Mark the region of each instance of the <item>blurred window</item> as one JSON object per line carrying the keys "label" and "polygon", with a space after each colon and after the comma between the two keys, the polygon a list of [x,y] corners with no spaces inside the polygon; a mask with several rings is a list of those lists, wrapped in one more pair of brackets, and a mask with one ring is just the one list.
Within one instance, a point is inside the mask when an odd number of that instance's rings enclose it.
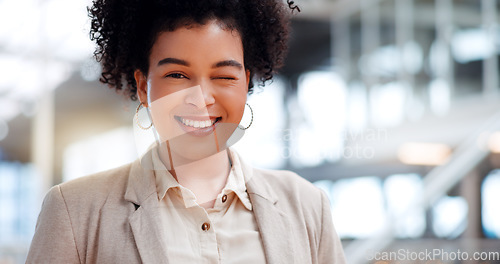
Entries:
{"label": "blurred window", "polygon": [[500,200],[500,170],[494,170],[485,178],[482,184],[481,190],[482,198],[482,223],[484,231],[486,236],[492,238],[500,238],[500,210],[498,210],[498,203]]}
{"label": "blurred window", "polygon": [[447,238],[451,239],[456,238],[465,231],[467,224],[468,205],[466,200],[462,197],[457,196],[453,197],[449,196],[445,196],[440,199],[437,202],[432,208],[432,222],[433,224],[432,229],[434,233],[437,237]]}
{"label": "blurred window", "polygon": [[346,119],[346,102],[347,90],[345,82],[339,75],[334,72],[310,72],[302,75],[299,80],[297,102],[294,107],[289,107],[292,119],[292,131],[297,135],[291,143],[291,159],[294,165],[298,167],[318,165],[326,161],[336,161],[340,159],[343,146],[343,132],[345,128]]}
{"label": "blurred window", "polygon": [[344,179],[336,181],[330,188],[326,182],[319,182],[318,185],[325,189],[330,189],[329,196],[331,200],[333,219],[338,233],[341,238],[367,238],[379,232],[383,227],[385,220],[384,199],[382,189],[382,182],[379,177],[362,177],[350,179]]}
{"label": "blurred window", "polygon": [[34,233],[37,215],[40,209],[41,201],[39,201],[39,179],[36,174],[34,168],[29,164],[24,164],[9,162],[0,162],[0,259],[0,263],[12,263],[8,261],[23,263],[28,246]]}
{"label": "blurred window", "polygon": [[[252,106],[254,117],[253,122],[250,128],[246,130],[243,138],[234,145],[239,154],[254,165],[258,167],[273,169],[282,168],[285,164],[285,159],[289,158],[289,152],[286,146],[292,139],[293,135],[290,130],[285,129],[286,116],[283,99],[285,95],[285,84],[279,76],[275,76],[272,82],[268,83],[263,89],[256,87],[254,93],[248,97],[248,103]],[[241,124],[246,127],[250,121],[250,109],[245,105],[245,112]]]}
{"label": "blurred window", "polygon": [[66,181],[82,176],[114,168],[132,161],[138,158],[138,154],[134,147],[134,141],[132,129],[128,127],[124,127],[107,132],[72,144],[65,149],[63,161],[63,180]]}
{"label": "blurred window", "polygon": [[392,82],[387,84],[372,86],[370,95],[371,115],[371,119],[377,127],[387,127],[396,126],[400,124],[404,121],[405,105],[406,96],[405,93],[407,89],[404,85],[398,82]]}
{"label": "blurred window", "polygon": [[426,226],[425,211],[421,203],[421,201],[423,190],[423,182],[421,177],[416,174],[399,174],[389,176],[384,183],[384,192],[386,199],[387,208],[391,223],[396,237],[401,238],[415,238],[419,237],[424,233]]}

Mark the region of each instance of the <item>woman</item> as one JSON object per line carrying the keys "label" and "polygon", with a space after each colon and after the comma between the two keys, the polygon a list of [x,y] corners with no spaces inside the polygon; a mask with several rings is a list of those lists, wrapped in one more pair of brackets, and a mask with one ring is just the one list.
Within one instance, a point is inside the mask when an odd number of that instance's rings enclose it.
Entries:
{"label": "woman", "polygon": [[122,167],[60,184],[50,190],[44,201],[28,257],[27,263],[302,263],[345,263],[342,248],[332,223],[329,203],[325,195],[310,183],[291,172],[254,169],[247,165],[229,146],[240,130],[247,128],[239,124],[245,110],[247,94],[252,91],[254,79],[261,84],[270,79],[283,62],[288,36],[288,8],[297,9],[291,1],[288,7],[278,0],[205,0],[201,1],[187,0],[95,0],[89,11],[92,20],[91,37],[98,45],[96,56],[103,66],[102,82],[129,95],[131,99],[140,101],[137,112],[146,110],[150,121],[136,119],[136,127],[155,133],[158,141],[140,160]]}

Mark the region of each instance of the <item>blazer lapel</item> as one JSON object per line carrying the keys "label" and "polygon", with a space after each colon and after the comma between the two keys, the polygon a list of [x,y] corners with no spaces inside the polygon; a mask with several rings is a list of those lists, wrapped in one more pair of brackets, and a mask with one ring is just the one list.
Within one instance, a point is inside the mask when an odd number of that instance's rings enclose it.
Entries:
{"label": "blazer lapel", "polygon": [[271,264],[280,263],[295,263],[293,251],[293,231],[290,224],[289,218],[278,206],[279,202],[272,188],[260,174],[254,173],[253,169],[249,166],[241,159],[239,159],[243,172],[248,180],[246,183],[247,189],[254,213],[255,218],[258,226],[264,249],[267,263]]}
{"label": "blazer lapel", "polygon": [[159,224],[159,217],[156,206],[151,207],[151,202],[157,202],[157,198],[156,195],[151,195],[148,200],[156,200],[156,201],[146,201],[129,217],[130,224],[137,247],[143,263],[167,263],[166,246],[161,236],[163,233]]}
{"label": "blazer lapel", "polygon": [[158,203],[158,199],[156,191],[154,175],[152,170],[143,169],[139,161],[136,161],[132,166],[129,177],[129,181],[125,197],[125,199],[133,203],[136,208],[135,212],[129,217],[129,221],[135,242],[143,263],[168,263],[166,249],[165,240],[161,238],[164,233],[161,228],[159,218]]}
{"label": "blazer lapel", "polygon": [[280,263],[294,263],[293,251],[291,245],[293,242],[290,235],[291,230],[289,221],[286,216],[277,208],[273,202],[255,193],[248,192],[252,205],[256,221],[258,226],[264,249],[267,263],[271,264]]}

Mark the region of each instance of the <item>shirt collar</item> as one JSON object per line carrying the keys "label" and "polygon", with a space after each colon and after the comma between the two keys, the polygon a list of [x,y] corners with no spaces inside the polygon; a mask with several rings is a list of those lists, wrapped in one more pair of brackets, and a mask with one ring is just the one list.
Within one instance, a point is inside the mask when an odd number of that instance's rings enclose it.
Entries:
{"label": "shirt collar", "polygon": [[158,200],[161,201],[165,196],[168,190],[175,187],[180,187],[180,185],[177,181],[172,175],[166,168],[160,158],[158,154],[157,149],[153,149],[151,155],[152,153],[152,161],[154,165],[154,170]]}
{"label": "shirt collar", "polygon": [[[229,157],[232,165],[225,186],[222,191],[222,194],[229,194],[233,191],[247,210],[252,210],[252,206],[247,192],[246,183],[250,180],[250,176],[243,173],[240,161],[236,153],[232,149],[228,148]],[[152,161],[154,164],[155,171],[154,169],[158,199],[160,202],[165,196],[168,191],[172,188],[179,188],[186,207],[190,207],[192,204],[194,196],[191,191],[180,185],[164,165],[155,149],[152,150]]]}
{"label": "shirt collar", "polygon": [[225,190],[227,189],[233,191],[237,195],[239,199],[242,203],[248,210],[252,210],[252,206],[248,196],[246,184],[250,179],[247,179],[248,175],[244,174],[241,165],[240,161],[236,153],[232,149],[228,148],[229,157],[232,164],[231,170],[226,186],[223,191],[226,195]]}

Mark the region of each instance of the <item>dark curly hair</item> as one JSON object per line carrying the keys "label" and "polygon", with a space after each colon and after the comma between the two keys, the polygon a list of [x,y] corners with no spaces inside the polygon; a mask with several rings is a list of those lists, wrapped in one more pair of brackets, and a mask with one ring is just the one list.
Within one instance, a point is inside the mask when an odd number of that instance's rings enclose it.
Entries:
{"label": "dark curly hair", "polygon": [[289,33],[289,19],[290,11],[300,11],[293,1],[287,0],[288,6],[281,0],[109,0],[94,0],[92,6],[88,10],[91,21],[90,38],[98,44],[94,55],[101,64],[103,68],[100,81],[117,90],[122,90],[133,100],[137,99],[137,88],[134,76],[134,70],[139,69],[146,75],[148,71],[148,61],[151,49],[159,33],[167,31],[172,31],[182,26],[193,24],[203,24],[212,19],[218,20],[231,29],[236,29],[240,34],[243,46],[245,68],[250,71],[251,78],[248,89],[250,94],[253,89],[253,77],[262,87],[266,81],[271,80],[277,69],[282,66],[287,49]]}

